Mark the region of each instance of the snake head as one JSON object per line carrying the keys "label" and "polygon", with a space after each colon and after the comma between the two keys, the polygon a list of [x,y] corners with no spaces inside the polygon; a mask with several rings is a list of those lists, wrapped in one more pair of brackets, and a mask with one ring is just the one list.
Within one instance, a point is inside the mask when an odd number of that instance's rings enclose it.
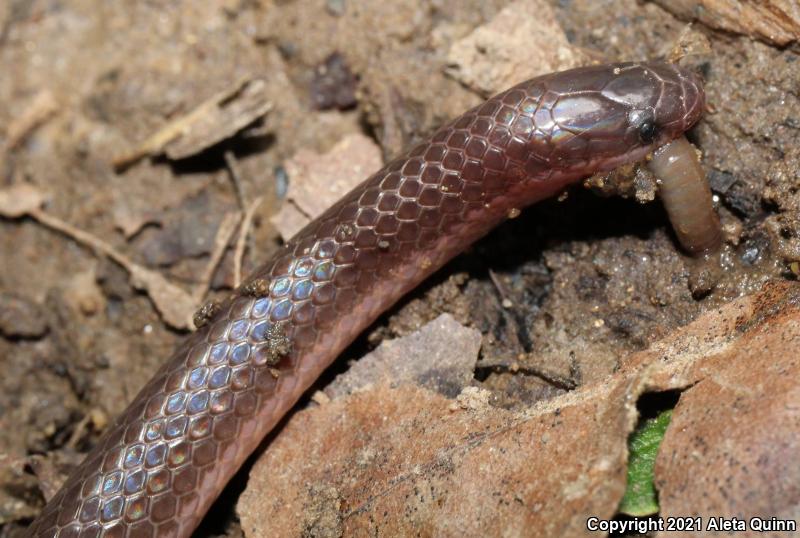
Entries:
{"label": "snake head", "polygon": [[699,120],[705,108],[704,90],[699,76],[690,70],[669,63],[654,62],[650,63],[625,63],[568,70],[551,76],[544,85],[539,106],[533,118],[537,130],[545,136],[531,136],[531,155],[547,166],[561,171],[563,176],[576,177],[610,170],[622,164],[641,160],[650,152],[682,134]]}

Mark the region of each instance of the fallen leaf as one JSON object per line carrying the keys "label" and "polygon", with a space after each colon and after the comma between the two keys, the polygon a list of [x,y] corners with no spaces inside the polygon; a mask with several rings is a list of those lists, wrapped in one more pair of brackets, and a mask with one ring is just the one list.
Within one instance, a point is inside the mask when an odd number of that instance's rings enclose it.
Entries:
{"label": "fallen leaf", "polygon": [[192,315],[198,306],[198,300],[190,293],[171,283],[162,275],[156,271],[152,271],[136,264],[131,264],[125,268],[130,272],[131,284],[137,289],[146,291],[165,323],[174,328],[185,329],[192,327]]}
{"label": "fallen leaf", "polygon": [[[585,513],[611,518],[625,487],[625,421],[620,421],[620,393],[608,398],[575,400],[562,407],[546,405],[529,415],[484,406],[453,409],[446,397],[408,384],[393,388],[383,385],[295,415],[253,467],[247,487],[236,507],[247,536],[298,536],[313,530],[321,535],[327,530],[345,536],[375,535],[396,536],[522,536],[534,529],[539,536],[568,536],[585,530]],[[319,529],[319,521],[330,521],[331,527]],[[328,492],[322,499],[318,492]]]}
{"label": "fallen leaf", "polygon": [[616,514],[626,486],[627,439],[636,422],[636,400],[645,392],[684,390],[660,449],[655,472],[662,516],[701,514],[704,518],[729,514],[792,517],[800,506],[800,467],[792,456],[800,452],[800,361],[795,350],[800,339],[800,284],[770,284],[761,293],[736,300],[705,315],[642,352],[629,356],[616,373],[518,413],[492,407],[479,393],[458,399],[471,405],[457,405],[441,395],[416,386],[376,386],[294,414],[256,462],[238,508],[244,530],[250,536],[302,534],[327,522],[329,531],[347,535],[515,535],[568,536],[585,534],[588,517],[610,518]]}
{"label": "fallen leaf", "polygon": [[[800,286],[796,284],[769,285],[762,293],[724,307],[724,315],[729,316],[726,335],[718,335],[716,327],[709,327],[707,339],[718,344],[715,351],[707,352],[700,346],[682,351],[676,358],[686,362],[668,378],[665,370],[651,380],[662,386],[677,382],[689,387],[682,394],[665,435],[656,463],[655,472],[662,517],[682,516],[723,517],[796,519],[800,511],[800,465],[796,456],[800,453],[800,359],[797,352],[800,341]],[[702,360],[691,360],[698,352],[703,354]],[[702,337],[702,326],[694,333]],[[683,347],[676,338],[672,345]],[[704,534],[730,535],[721,532]]]}

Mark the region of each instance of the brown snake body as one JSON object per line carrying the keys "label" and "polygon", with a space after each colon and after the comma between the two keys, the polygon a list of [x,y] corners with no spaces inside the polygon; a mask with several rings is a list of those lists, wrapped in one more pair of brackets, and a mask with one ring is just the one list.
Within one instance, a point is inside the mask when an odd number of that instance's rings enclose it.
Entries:
{"label": "brown snake body", "polygon": [[535,78],[497,95],[443,127],[430,138],[370,177],[295,236],[226,302],[208,310],[208,322],[182,344],[107,431],[28,530],[32,537],[112,537],[189,536],[234,472],[319,375],[358,334],[404,294],[516,210],[553,195],[580,178],[640,159],[656,148],[681,135],[699,119],[705,107],[703,89],[696,75],[668,63],[645,63],[587,67]]}

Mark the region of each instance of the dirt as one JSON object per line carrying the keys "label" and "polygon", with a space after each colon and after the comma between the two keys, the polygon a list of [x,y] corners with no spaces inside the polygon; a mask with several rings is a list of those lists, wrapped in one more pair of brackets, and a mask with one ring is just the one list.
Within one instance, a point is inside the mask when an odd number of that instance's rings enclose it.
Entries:
{"label": "dirt", "polygon": [[[509,2],[503,0],[454,2],[434,0],[268,2],[255,0],[138,3],[73,0],[61,3],[13,0],[0,7],[0,167],[0,189],[27,182],[49,193],[43,210],[102,240],[186,290],[201,283],[224,213],[241,208],[238,200],[264,196],[245,244],[244,274],[279,247],[281,238],[269,218],[279,211],[285,191],[285,164],[303,149],[324,154],[349,134],[371,136],[388,158],[482,98],[446,72],[450,47],[493,19]],[[392,337],[406,336],[445,312],[484,335],[474,383],[491,393],[491,404],[515,411],[602,379],[620,368],[622,358],[742,294],[755,291],[770,279],[795,280],[800,272],[800,203],[797,170],[800,129],[800,57],[792,46],[779,48],[736,33],[708,28],[699,22],[693,29],[710,39],[711,52],[696,61],[706,77],[710,111],[688,137],[699,146],[728,234],[723,277],[715,289],[699,298],[690,291],[691,263],[679,250],[660,205],[598,196],[578,187],[507,222],[451,263],[370,329],[344,356],[338,367]],[[166,326],[148,296],[132,287],[128,274],[114,262],[28,217],[0,219],[0,452],[11,464],[0,463],[0,537],[19,535],[44,502],[29,456],[45,455],[62,476],[142,386],[186,333]],[[553,0],[550,4],[568,42],[588,57],[612,61],[665,56],[687,24],[657,4],[626,0]],[[232,138],[177,162],[156,154],[119,171],[113,163],[158,130],[244,78],[263,78],[271,109]],[[209,300],[225,294],[235,282],[233,246],[214,272]],[[231,506],[216,509],[223,528],[211,525],[204,533],[240,533]],[[231,178],[234,162],[239,191]]]}

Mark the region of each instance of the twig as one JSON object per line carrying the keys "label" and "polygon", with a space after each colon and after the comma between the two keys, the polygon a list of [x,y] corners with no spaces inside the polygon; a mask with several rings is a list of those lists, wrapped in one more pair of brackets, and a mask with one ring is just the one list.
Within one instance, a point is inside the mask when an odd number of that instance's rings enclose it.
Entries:
{"label": "twig", "polygon": [[257,197],[247,209],[244,216],[236,246],[234,258],[234,287],[238,288],[241,283],[242,266],[244,253],[246,245],[246,240],[249,233],[256,210],[262,203],[264,197]]}
{"label": "twig", "polygon": [[193,292],[193,296],[198,303],[202,301],[208,290],[215,271],[220,262],[241,218],[241,212],[235,211],[226,214],[223,218],[217,232],[214,243],[214,248],[210,260],[198,285]]}
{"label": "twig", "polygon": [[502,307],[506,308],[510,308],[513,306],[513,302],[508,298],[508,293],[504,283],[503,283],[498,275],[491,269],[488,270],[490,278],[495,286],[501,299],[501,303]]}
{"label": "twig", "polygon": [[29,215],[44,225],[62,233],[106,256],[110,258],[128,270],[135,263],[126,256],[122,254],[106,243],[93,235],[74,226],[37,208],[29,211]]}
{"label": "twig", "polygon": [[501,358],[493,360],[480,359],[476,364],[476,368],[481,369],[490,369],[494,370],[507,371],[512,373],[536,377],[541,379],[555,387],[564,390],[573,390],[578,386],[575,380],[555,372],[549,372],[543,369],[532,366],[527,366],[520,364],[517,360],[509,361]]}
{"label": "twig", "polygon": [[245,201],[243,187],[241,180],[241,175],[239,170],[238,161],[233,151],[228,149],[224,153],[225,162],[236,193],[239,208],[243,210],[245,209]]}
{"label": "twig", "polygon": [[46,213],[38,208],[26,211],[30,216],[42,224],[52,229],[60,232],[110,258],[128,271],[131,276],[131,283],[135,288],[145,291],[164,320],[168,325],[180,329],[185,329],[191,327],[191,319],[198,302],[192,295],[170,282],[160,274],[137,264],[98,238],[63,221]]}

